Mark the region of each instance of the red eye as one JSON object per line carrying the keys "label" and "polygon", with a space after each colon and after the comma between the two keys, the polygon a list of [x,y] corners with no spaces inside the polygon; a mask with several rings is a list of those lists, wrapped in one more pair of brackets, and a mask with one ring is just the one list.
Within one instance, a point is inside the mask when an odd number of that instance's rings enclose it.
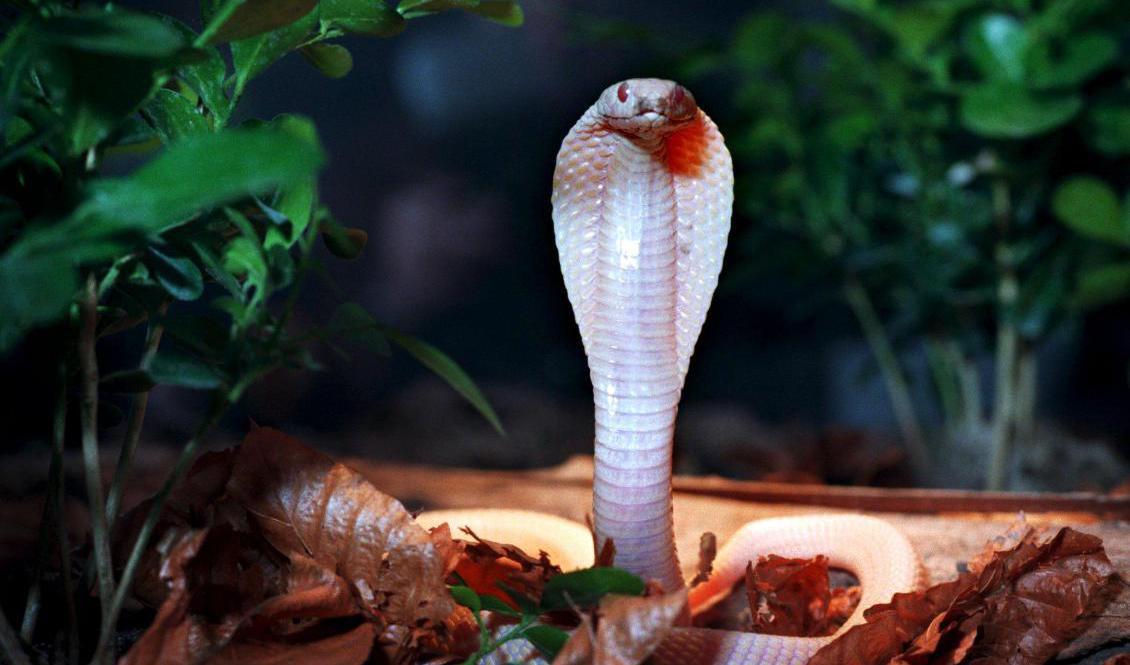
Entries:
{"label": "red eye", "polygon": [[676,86],[672,92],[670,96],[670,100],[673,105],[677,105],[683,102],[685,98],[685,89],[681,86]]}
{"label": "red eye", "polygon": [[619,85],[617,92],[617,96],[620,102],[626,102],[629,94],[629,90],[626,82]]}

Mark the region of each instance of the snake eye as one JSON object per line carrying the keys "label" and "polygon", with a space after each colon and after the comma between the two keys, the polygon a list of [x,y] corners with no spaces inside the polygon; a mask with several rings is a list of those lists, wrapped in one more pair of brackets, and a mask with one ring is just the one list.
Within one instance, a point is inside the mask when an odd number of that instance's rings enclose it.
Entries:
{"label": "snake eye", "polygon": [[628,84],[625,82],[621,83],[617,90],[617,96],[620,102],[623,103],[627,101],[629,94]]}

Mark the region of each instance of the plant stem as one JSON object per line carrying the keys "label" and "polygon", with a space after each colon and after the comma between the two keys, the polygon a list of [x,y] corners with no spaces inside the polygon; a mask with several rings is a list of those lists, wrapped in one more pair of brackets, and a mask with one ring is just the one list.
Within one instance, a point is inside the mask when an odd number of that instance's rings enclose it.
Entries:
{"label": "plant stem", "polygon": [[60,363],[59,388],[56,398],[56,408],[53,426],[53,460],[56,456],[60,460],[58,481],[54,487],[54,494],[47,499],[54,502],[57,519],[55,523],[59,553],[60,573],[67,625],[68,663],[78,663],[79,645],[77,612],[75,605],[75,590],[73,581],[69,539],[64,519],[65,491],[63,460],[66,424],[67,402],[67,363]]}
{"label": "plant stem", "polygon": [[887,337],[869,296],[861,284],[853,277],[849,277],[844,284],[845,296],[857,319],[883,376],[895,415],[910,456],[911,463],[920,478],[929,470],[929,454],[921,428],[914,409],[910,391],[896,355]]}
{"label": "plant stem", "polygon": [[[146,412],[149,394],[148,390],[135,395],[131,408],[126,435],[122,445],[106,503],[106,517],[108,526],[112,527],[116,519],[120,506],[122,493],[139,440]],[[145,347],[140,362],[140,368],[146,369],[158,350],[163,333],[163,325],[151,319]],[[168,307],[166,302],[159,309],[159,314],[163,316]]]}
{"label": "plant stem", "polygon": [[97,320],[97,293],[94,275],[90,274],[87,279],[85,292],[81,302],[81,324],[78,351],[82,382],[81,389],[81,416],[83,461],[90,512],[93,551],[102,616],[105,621],[114,589],[114,584],[102,488],[97,429],[98,383],[99,378],[95,348]]}
{"label": "plant stem", "polygon": [[927,358],[941,405],[947,432],[956,429],[957,424],[964,421],[964,406],[961,396],[958,368],[954,366],[953,359],[948,352],[949,339],[936,336],[928,336],[925,343]]}
{"label": "plant stem", "polygon": [[135,541],[102,626],[99,641],[92,659],[92,664],[100,663],[105,657],[114,633],[117,618],[128,595],[129,590],[141,559],[156,527],[169,494],[187,469],[194,457],[200,442],[224,413],[229,403],[225,397],[216,395],[208,415],[185,445],[173,468],[152,500],[148,513]]}
{"label": "plant stem", "polygon": [[988,489],[993,490],[1002,490],[1006,484],[1007,466],[1010,444],[1014,434],[1013,419],[1015,411],[1015,386],[1014,379],[1016,364],[1017,331],[1012,323],[1000,323],[998,327],[997,343],[995,395],[991,440],[991,455],[988,473]]}
{"label": "plant stem", "polygon": [[206,45],[211,39],[227,21],[243,2],[245,0],[226,0],[215,12],[202,31],[193,42],[193,46],[198,48]]}
{"label": "plant stem", "polygon": [[992,424],[990,458],[987,480],[988,489],[999,490],[1005,487],[1010,449],[1014,436],[1016,373],[1018,345],[1018,334],[1014,321],[1014,310],[1019,294],[1019,283],[1016,275],[1008,242],[1011,213],[1010,195],[1007,183],[1001,176],[992,183],[993,206],[998,232],[998,239],[995,254],[999,276],[998,289],[996,371],[993,420]]}
{"label": "plant stem", "polygon": [[1031,440],[1035,432],[1035,413],[1037,398],[1037,363],[1036,356],[1029,343],[1021,339],[1018,355],[1018,366],[1016,376],[1016,398],[1014,418],[1016,425],[1016,432],[1018,440]]}
{"label": "plant stem", "polygon": [[950,351],[954,358],[954,365],[958,368],[959,380],[965,417],[964,426],[969,433],[975,432],[982,426],[982,402],[980,374],[975,361],[962,351],[955,341]]}
{"label": "plant stem", "polygon": [[59,384],[53,417],[52,447],[47,486],[44,498],[44,505],[38,533],[36,563],[32,583],[29,588],[20,630],[20,637],[25,642],[31,642],[41,606],[43,575],[48,566],[48,560],[51,555],[52,538],[60,532],[55,523],[62,520],[62,502],[55,499],[62,494],[63,476],[63,423],[65,423],[66,399],[65,385],[66,379],[65,363],[60,363]]}
{"label": "plant stem", "polygon": [[19,639],[4,613],[0,610],[0,653],[7,659],[5,660],[13,665],[32,665],[30,660],[20,644]]}

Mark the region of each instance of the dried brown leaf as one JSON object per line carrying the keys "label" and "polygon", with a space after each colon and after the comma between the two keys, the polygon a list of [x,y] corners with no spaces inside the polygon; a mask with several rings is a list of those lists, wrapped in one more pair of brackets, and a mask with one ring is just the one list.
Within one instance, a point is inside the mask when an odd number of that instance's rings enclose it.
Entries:
{"label": "dried brown leaf", "polygon": [[685,589],[673,593],[644,597],[610,595],[603,598],[596,612],[596,629],[591,628],[593,621],[586,616],[582,617],[582,625],[575,630],[554,661],[554,665],[635,665],[644,661],[658,647],[686,607],[687,594]]}
{"label": "dried brown leaf", "polygon": [[227,491],[228,496],[247,510],[260,533],[280,552],[301,552],[345,578],[355,589],[366,610],[386,623],[418,626],[422,624],[439,625],[455,608],[444,584],[446,560],[429,535],[397,500],[380,492],[355,471],[271,428],[260,428],[251,432],[237,451]]}
{"label": "dried brown leaf", "polygon": [[790,558],[771,555],[760,558],[756,566],[747,565],[746,578],[746,591],[752,615],[754,632],[770,634],[807,637],[828,635],[834,632],[854,609],[853,598],[858,602],[858,594],[840,590],[834,595],[829,582],[827,557],[819,556],[812,559]]}
{"label": "dried brown leaf", "polygon": [[512,607],[518,609],[508,595],[500,591],[499,583],[503,583],[531,598],[539,598],[547,580],[562,572],[560,567],[552,563],[543,550],[536,559],[517,546],[482,539],[469,528],[463,528],[464,533],[471,537],[472,541],[462,541],[462,556],[455,569],[467,585],[478,593],[495,596]]}
{"label": "dried brown leaf", "polygon": [[695,577],[688,583],[688,587],[693,587],[706,581],[713,571],[713,562],[717,553],[717,540],[715,534],[711,532],[704,532],[700,537],[699,550]]}
{"label": "dried brown leaf", "polygon": [[[367,661],[376,636],[390,625],[400,624],[412,645],[451,643],[447,624],[453,604],[442,581],[458,557],[458,548],[446,532],[429,533],[418,527],[399,503],[377,491],[352,471],[274,430],[256,429],[237,451],[203,455],[171,497],[159,523],[160,543],[145,556],[141,578],[143,598],[160,606],[155,620],[123,660],[124,665],[226,663],[261,665],[291,662],[317,662],[321,665],[351,665]],[[120,537],[127,538],[136,520],[126,519]]]}
{"label": "dried brown leaf", "polygon": [[1049,661],[1090,623],[1108,601],[1118,576],[1106,555],[1100,539],[1065,527],[1043,542],[1035,529],[1024,525],[1007,533],[1002,539],[988,544],[985,552],[971,563],[970,572],[921,592],[896,594],[890,603],[877,605],[864,612],[867,623],[853,628],[815,654],[809,665],[940,665],[962,663],[973,665],[1036,665]]}

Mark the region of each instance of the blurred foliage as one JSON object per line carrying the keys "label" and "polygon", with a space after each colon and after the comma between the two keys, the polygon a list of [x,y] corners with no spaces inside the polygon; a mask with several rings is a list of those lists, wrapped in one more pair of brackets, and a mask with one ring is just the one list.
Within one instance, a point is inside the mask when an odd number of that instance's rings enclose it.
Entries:
{"label": "blurred foliage", "polygon": [[[523,13],[515,0],[401,0],[394,8],[379,0],[202,0],[200,31],[170,17],[113,4],[19,0],[0,10],[0,355],[10,354],[26,337],[48,326],[59,332],[60,383],[48,491],[39,552],[41,573],[63,510],[62,459],[67,402],[79,403],[93,546],[77,596],[68,573],[61,576],[70,616],[96,578],[102,622],[99,632],[70,626],[69,661],[93,653],[92,663],[112,661],[115,623],[163,503],[209,429],[250,385],[278,367],[319,369],[312,348],[316,341],[345,356],[341,342],[354,342],[384,355],[396,344],[446,380],[501,432],[499,419],[468,376],[440,350],[380,323],[356,303],[342,303],[326,325],[296,332],[291,324],[293,308],[307,276],[316,274],[342,300],[316,252],[321,237],[331,255],[353,259],[365,248],[365,232],[340,225],[318,198],[317,178],[326,158],[311,120],[290,114],[232,122],[247,86],[275,62],[296,50],[327,77],[346,76],[353,59],[339,39],[351,35],[390,38],[417,18],[456,8],[511,27],[522,23]],[[162,384],[209,391],[211,407],[162,485],[128,558],[111,567],[107,536],[121,506],[122,489],[142,427],[148,390]],[[97,419],[99,395],[110,391],[135,394],[126,435],[108,494],[102,488]],[[149,331],[132,367],[98,377],[96,340],[144,324]],[[19,636],[29,644],[36,635],[41,579],[36,576],[29,592]],[[14,661],[22,659],[9,640],[0,652]],[[59,541],[59,555],[68,562],[68,545]],[[79,643],[94,631],[98,645]]]}
{"label": "blurred foliage", "polygon": [[[146,380],[108,382],[110,386],[150,386],[161,383],[224,391],[223,400],[234,403],[249,384],[279,365],[318,369],[307,343],[343,331],[327,327],[295,336],[286,328],[302,278],[310,270],[325,274],[313,253],[320,236],[333,255],[356,258],[365,242],[363,231],[341,227],[317,198],[316,176],[325,160],[314,126],[305,118],[288,115],[228,124],[247,85],[277,60],[296,50],[328,77],[345,77],[353,63],[347,48],[334,40],[351,34],[387,37],[399,33],[411,19],[450,9],[463,9],[508,25],[521,24],[521,8],[514,2],[462,0],[455,2],[404,0],[394,9],[380,2],[349,0],[283,2],[204,0],[201,33],[171,18],[110,4],[79,7],[33,2],[7,20],[0,52],[0,170],[0,353],[10,351],[31,329],[75,319],[81,283],[88,275],[97,278],[100,334],[111,334],[148,320],[164,327],[172,341],[129,375]],[[450,381],[499,428],[493,412],[460,369],[437,350],[398,333],[391,337]],[[123,156],[144,163],[124,176],[101,176],[102,162]],[[354,311],[350,320],[375,338],[390,334],[370,317],[363,321]],[[167,307],[207,298],[212,307]]]}
{"label": "blurred foliage", "polygon": [[[831,16],[801,20],[781,13],[756,13],[742,21],[725,47],[704,48],[682,57],[681,76],[722,83],[730,105],[717,113],[738,166],[737,206],[754,224],[735,240],[738,269],[747,278],[785,270],[826,294],[845,295],[866,330],[867,307],[882,320],[881,329],[866,331],[892,389],[900,391],[900,369],[885,363],[878,333],[898,343],[928,340],[931,357],[954,361],[931,364],[943,408],[951,420],[981,420],[981,403],[962,404],[961,373],[977,355],[992,351],[1008,376],[997,392],[1021,390],[1023,354],[1080,310],[1130,296],[1130,199],[1126,198],[1130,138],[1130,5],[1116,0],[919,0],[913,1],[835,0]],[[1002,358],[1002,331],[1010,335],[1015,357]]]}

